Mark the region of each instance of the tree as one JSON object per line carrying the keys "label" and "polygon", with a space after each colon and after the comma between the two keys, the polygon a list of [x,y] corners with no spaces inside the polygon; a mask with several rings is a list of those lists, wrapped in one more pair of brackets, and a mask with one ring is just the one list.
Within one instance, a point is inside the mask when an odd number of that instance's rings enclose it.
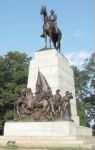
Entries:
{"label": "tree", "polygon": [[88,121],[88,125],[90,125],[90,121],[91,123],[92,119],[95,124],[95,49],[94,51],[89,59],[86,59],[85,62],[84,67],[88,74],[89,79],[87,85],[88,83],[89,94],[84,100],[84,101],[86,105],[86,112]]}
{"label": "tree", "polygon": [[4,122],[8,119],[13,119],[14,115],[14,103],[16,100],[17,93],[27,85],[28,73],[28,68],[29,62],[31,58],[29,58],[25,53],[21,53],[16,51],[14,52],[9,52],[4,56],[0,57],[0,115],[0,127],[3,127]]}
{"label": "tree", "polygon": [[77,111],[78,115],[80,118],[80,125],[87,126],[87,120],[88,122],[86,115],[84,107],[85,109],[85,103],[82,101],[77,101]]}
{"label": "tree", "polygon": [[90,94],[91,96],[92,94],[95,95],[95,51],[94,51],[89,59],[86,59],[85,62],[84,67],[87,72],[88,72],[89,80]]}
{"label": "tree", "polygon": [[[83,125],[83,121],[85,126],[86,120],[85,122],[85,116],[86,114],[86,118],[88,126],[90,126],[90,122],[95,118],[95,50],[90,57],[90,58],[85,60],[84,63],[84,68],[82,68],[82,70],[79,69],[75,66],[73,66],[74,73],[75,79],[75,89],[77,101],[78,111],[79,116],[80,114],[80,120],[81,118],[80,123],[81,121]],[[82,111],[82,107],[84,107],[83,109]],[[84,117],[82,117],[83,115]],[[83,111],[84,110],[86,111]]]}
{"label": "tree", "polygon": [[79,67],[73,66],[72,67],[74,72],[75,84],[75,88],[76,96],[77,100],[83,100],[86,96],[87,98],[87,95],[89,91],[88,92],[88,87],[87,83],[89,78],[86,70],[81,70],[77,68]]}
{"label": "tree", "polygon": [[80,118],[80,125],[86,126],[87,125],[87,121],[85,111],[84,107],[85,109],[85,104],[82,100],[84,99],[84,96],[85,98],[87,93],[86,84],[88,77],[85,71],[86,70],[81,70],[77,67],[76,66],[72,66],[74,72],[75,86],[76,99],[77,103],[77,112]]}

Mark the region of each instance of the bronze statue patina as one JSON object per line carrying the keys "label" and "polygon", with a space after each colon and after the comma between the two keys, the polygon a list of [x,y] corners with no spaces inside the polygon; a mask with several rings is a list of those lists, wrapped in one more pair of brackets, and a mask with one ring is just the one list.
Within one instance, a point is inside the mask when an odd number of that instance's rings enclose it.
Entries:
{"label": "bronze statue patina", "polygon": [[74,121],[71,119],[71,108],[70,101],[73,97],[71,92],[67,91],[66,92],[64,97],[63,95],[63,105],[60,106],[64,107],[60,110],[62,110],[61,118],[62,116],[64,120]]}
{"label": "bronze statue patina", "polygon": [[47,36],[49,36],[50,47],[51,49],[51,41],[52,41],[55,48],[59,51],[60,51],[61,41],[62,35],[61,31],[57,26],[57,16],[54,12],[54,10],[52,10],[50,11],[51,15],[49,16],[48,17],[46,6],[42,6],[40,12],[41,16],[42,14],[44,19],[43,28],[43,35],[42,33],[41,37],[45,38],[45,48],[47,48]]}
{"label": "bronze statue patina", "polygon": [[57,89],[55,95],[52,94],[52,90],[43,74],[39,71],[38,70],[38,75],[36,85],[36,91],[34,96],[31,89],[32,88],[24,88],[17,97],[16,108],[16,115],[18,120],[31,121],[48,121],[63,120],[67,120],[72,121],[71,117],[71,113],[70,100],[71,99],[73,98],[72,93],[71,93],[68,91],[66,91],[66,95],[62,97],[60,93],[60,89]]}
{"label": "bronze statue patina", "polygon": [[57,118],[57,115],[59,119],[61,115],[61,105],[62,97],[60,93],[60,90],[58,89],[57,88],[56,93],[53,97],[54,101],[54,109],[56,113],[55,112]]}
{"label": "bronze statue patina", "polygon": [[49,17],[50,22],[51,20],[51,25],[55,27],[56,34],[58,32],[57,21],[57,16],[54,11],[53,9],[50,11],[51,15]]}

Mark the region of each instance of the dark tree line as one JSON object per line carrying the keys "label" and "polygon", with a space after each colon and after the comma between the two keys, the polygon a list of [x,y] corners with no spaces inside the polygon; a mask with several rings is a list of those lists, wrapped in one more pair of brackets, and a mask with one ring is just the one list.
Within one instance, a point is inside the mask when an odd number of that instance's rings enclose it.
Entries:
{"label": "dark tree line", "polygon": [[30,58],[24,53],[20,53],[16,51],[14,52],[8,52],[5,56],[1,56],[0,59],[0,132],[2,132],[2,130],[4,123],[6,120],[10,120],[14,118],[14,102],[16,101],[16,97],[18,93],[22,88],[26,87],[27,84],[28,68]]}

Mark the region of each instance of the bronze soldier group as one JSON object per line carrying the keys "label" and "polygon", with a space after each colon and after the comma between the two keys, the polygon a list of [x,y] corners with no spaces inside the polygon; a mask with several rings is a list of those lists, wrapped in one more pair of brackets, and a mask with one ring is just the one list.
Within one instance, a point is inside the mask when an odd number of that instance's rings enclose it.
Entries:
{"label": "bronze soldier group", "polygon": [[56,90],[56,94],[54,95],[53,96],[52,91],[48,83],[43,75],[39,72],[38,73],[38,78],[36,84],[36,92],[34,96],[31,89],[32,88],[26,88],[21,91],[17,98],[16,107],[16,115],[18,120],[22,120],[41,121],[46,121],[65,120],[72,121],[71,116],[71,111],[70,100],[73,98],[72,93],[71,93],[68,91],[66,91],[65,96],[62,97],[59,89]]}

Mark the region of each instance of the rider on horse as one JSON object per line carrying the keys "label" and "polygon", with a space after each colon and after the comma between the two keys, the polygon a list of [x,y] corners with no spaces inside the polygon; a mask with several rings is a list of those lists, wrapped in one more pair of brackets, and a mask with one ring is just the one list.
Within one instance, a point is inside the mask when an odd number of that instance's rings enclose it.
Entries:
{"label": "rider on horse", "polygon": [[49,19],[51,22],[57,33],[57,16],[54,11],[55,10],[52,10],[50,11],[51,15],[50,14]]}
{"label": "rider on horse", "polygon": [[[57,16],[54,11],[55,10],[52,10],[50,11],[51,15],[50,14],[49,19],[51,26],[55,28],[55,32],[59,31],[58,30],[57,25]],[[43,30],[43,34],[42,34],[39,36],[44,38],[45,36],[44,31]]]}

